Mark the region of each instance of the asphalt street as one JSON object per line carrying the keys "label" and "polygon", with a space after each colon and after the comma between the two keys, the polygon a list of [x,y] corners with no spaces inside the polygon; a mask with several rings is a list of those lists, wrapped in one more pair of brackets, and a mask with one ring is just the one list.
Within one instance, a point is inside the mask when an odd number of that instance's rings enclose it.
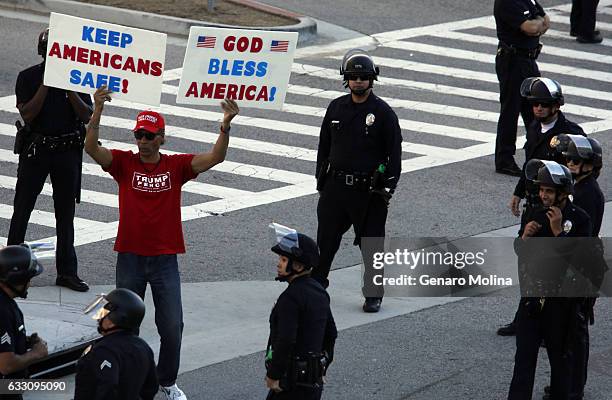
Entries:
{"label": "asphalt street", "polygon": [[[297,228],[315,237],[317,196],[312,178],[322,112],[336,92],[344,92],[338,70],[341,55],[350,47],[367,46],[382,70],[374,92],[391,103],[400,118],[404,141],[403,174],[390,208],[386,234],[396,237],[466,237],[518,224],[506,207],[517,179],[495,174],[492,156],[498,109],[498,86],[494,70],[495,35],[491,4],[474,1],[335,1],[333,6],[315,1],[262,1],[330,23],[313,46],[301,48],[294,65],[284,112],[243,109],[233,128],[226,166],[202,174],[191,188],[184,191],[183,202],[195,217],[182,223],[188,252],[179,259],[184,284],[270,281],[274,278],[275,260],[268,247],[267,224],[274,221]],[[353,324],[340,332],[336,364],[331,369],[325,399],[504,399],[512,375],[514,340],[496,337],[493,331],[512,316],[517,302],[501,297],[465,299],[367,323]],[[568,1],[542,1],[543,6],[551,8],[553,31],[542,39],[545,47],[538,61],[543,75],[557,80],[564,86],[567,115],[602,143],[605,155],[612,151],[612,142],[607,138],[612,130],[612,14],[599,13],[599,28],[607,39],[602,45],[581,45],[568,37]],[[14,84],[19,71],[40,61],[34,44],[44,25],[37,17],[9,18],[0,13],[0,195],[0,242],[8,234],[17,165],[12,152],[15,119]],[[80,276],[92,285],[114,284],[114,235],[101,234],[118,218],[115,183],[96,166],[89,166],[83,176],[84,201],[76,208],[83,227],[77,234]],[[264,397],[262,353],[249,352],[221,362],[184,372],[178,380],[191,399],[252,399]],[[612,349],[610,303],[606,298],[598,304],[598,320],[592,331],[594,370],[585,399],[607,399],[612,391]],[[128,129],[141,106],[115,101],[106,108],[100,135],[111,147],[130,145],[132,140]],[[198,131],[216,132],[221,116],[215,107],[163,107],[167,125]],[[52,196],[45,192],[39,197],[27,240],[54,237]],[[164,105],[176,106],[174,94],[186,48],[172,43],[167,49]],[[167,129],[166,151],[195,152],[211,148],[206,139],[195,140]],[[353,236],[349,230],[332,267],[339,270],[360,264],[359,252],[352,246]],[[612,198],[612,172],[605,168],[598,180],[607,199]],[[540,391],[548,374],[546,358],[542,352],[537,385]],[[33,283],[42,289],[53,284],[55,277],[51,271]],[[226,300],[220,295],[205,307],[222,307]],[[612,11],[612,2],[602,0],[600,6]],[[348,31],[353,42],[344,42]],[[358,302],[359,287],[353,288]],[[524,158],[519,149],[516,160]]]}

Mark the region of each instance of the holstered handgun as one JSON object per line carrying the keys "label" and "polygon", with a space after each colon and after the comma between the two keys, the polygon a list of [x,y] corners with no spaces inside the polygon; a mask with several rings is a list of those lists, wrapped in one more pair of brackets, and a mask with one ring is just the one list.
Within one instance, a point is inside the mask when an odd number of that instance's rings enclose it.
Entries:
{"label": "holstered handgun", "polygon": [[15,137],[14,148],[13,150],[15,154],[19,155],[25,152],[29,147],[32,141],[32,134],[30,129],[28,125],[23,125],[19,119],[15,123],[16,129],[17,127],[17,132]]}

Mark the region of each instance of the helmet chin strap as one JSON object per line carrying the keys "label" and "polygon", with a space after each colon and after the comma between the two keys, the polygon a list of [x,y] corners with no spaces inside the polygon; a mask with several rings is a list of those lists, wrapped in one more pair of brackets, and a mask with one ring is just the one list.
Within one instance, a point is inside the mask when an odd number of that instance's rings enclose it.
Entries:
{"label": "helmet chin strap", "polygon": [[107,315],[98,321],[97,332],[103,335],[120,329],[122,329],[116,326],[115,326],[109,329],[104,329],[102,326],[102,324],[103,320],[107,318],[109,316]]}
{"label": "helmet chin strap", "polygon": [[21,298],[26,299],[28,294],[27,287],[27,281],[24,285],[22,290],[18,290],[15,286],[9,283],[5,282],[4,284],[12,290],[15,294]]}

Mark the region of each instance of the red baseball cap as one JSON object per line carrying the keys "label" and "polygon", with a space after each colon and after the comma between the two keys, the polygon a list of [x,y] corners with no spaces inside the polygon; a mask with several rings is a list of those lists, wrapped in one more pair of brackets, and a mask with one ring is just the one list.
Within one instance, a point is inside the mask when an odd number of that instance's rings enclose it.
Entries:
{"label": "red baseball cap", "polygon": [[154,111],[143,111],[138,114],[136,121],[136,125],[133,131],[135,132],[139,130],[145,130],[152,133],[157,133],[161,130],[165,130],[165,122],[163,117],[158,113]]}

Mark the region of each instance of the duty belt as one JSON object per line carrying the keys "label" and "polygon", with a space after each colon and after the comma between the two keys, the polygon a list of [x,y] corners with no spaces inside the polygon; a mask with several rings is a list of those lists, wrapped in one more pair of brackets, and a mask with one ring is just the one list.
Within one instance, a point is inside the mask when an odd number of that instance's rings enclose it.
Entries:
{"label": "duty belt", "polygon": [[54,152],[60,152],[69,150],[82,148],[83,144],[81,136],[78,132],[72,132],[70,133],[64,134],[57,136],[45,136],[38,134],[34,134],[34,139],[28,150],[28,156],[35,155],[37,151],[44,150]]}
{"label": "duty belt", "polygon": [[526,49],[528,48],[518,48],[513,45],[509,45],[505,43],[500,41],[498,47],[498,55],[504,53],[521,57],[529,58],[534,60],[538,58],[542,48],[542,44],[538,44],[535,48]]}
{"label": "duty belt", "polygon": [[331,173],[335,180],[340,182],[349,187],[353,187],[360,190],[369,190],[371,183],[372,174],[364,172],[356,172],[340,170],[332,170]]}

